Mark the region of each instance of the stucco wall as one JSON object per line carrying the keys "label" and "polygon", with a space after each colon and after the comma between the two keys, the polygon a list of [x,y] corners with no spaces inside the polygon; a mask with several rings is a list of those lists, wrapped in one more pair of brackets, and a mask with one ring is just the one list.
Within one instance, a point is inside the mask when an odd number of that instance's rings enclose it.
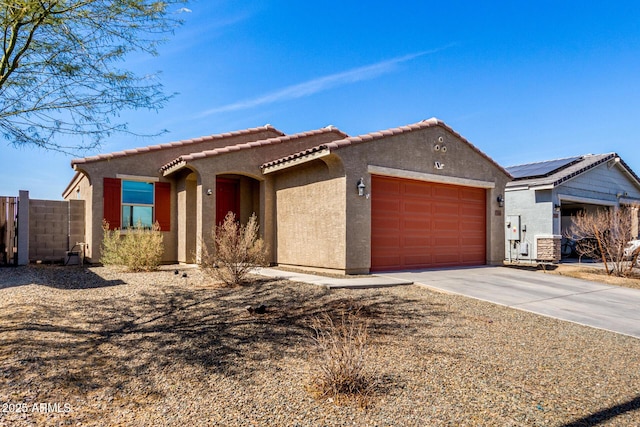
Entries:
{"label": "stucco wall", "polygon": [[282,264],[342,270],[346,268],[345,182],[343,177],[335,173],[320,159],[300,167],[291,169],[284,173],[278,174],[275,179],[275,188],[277,203],[277,263]]}
{"label": "stucco wall", "polygon": [[84,205],[83,211],[84,219],[84,240],[85,246],[84,250],[86,259],[91,259],[92,249],[91,239],[92,237],[92,218],[91,211],[87,207],[91,206],[93,196],[91,185],[88,178],[84,175],[80,174],[69,189],[67,193],[63,195],[66,201],[79,200],[83,201]]}
{"label": "stucco wall", "polygon": [[[115,178],[118,174],[145,177],[152,177],[167,182],[172,182],[171,211],[171,231],[163,233],[165,252],[163,256],[163,262],[174,262],[178,260],[178,229],[177,224],[178,218],[176,186],[172,179],[162,177],[159,171],[160,167],[181,155],[197,151],[209,150],[226,146],[262,139],[280,136],[277,131],[265,129],[264,131],[245,134],[209,141],[128,155],[128,156],[77,164],[76,169],[88,177],[91,184],[88,190],[89,194],[85,194],[81,189],[81,197],[87,201],[87,224],[88,260],[92,262],[99,262],[102,236],[103,198],[103,177],[110,177]],[[70,198],[76,189],[71,189]]]}
{"label": "stucco wall", "polygon": [[183,216],[179,214],[176,222],[177,232],[177,261],[183,263],[194,263],[196,260],[196,230],[197,208],[197,199],[196,195],[197,187],[197,176],[193,173],[187,172],[176,178],[177,196],[177,208],[178,212],[184,212]]}
{"label": "stucco wall", "polygon": [[[553,212],[554,206],[552,194],[552,190],[519,190],[505,192],[505,212],[506,216],[505,221],[511,216],[520,216],[520,235],[521,243],[516,243],[513,241],[506,240],[505,245],[505,260],[516,261],[521,260],[532,261],[537,259],[537,241],[539,236],[549,236],[554,235],[554,217],[560,214]],[[520,253],[524,242],[530,246],[525,256]],[[506,222],[502,227],[506,233]]]}
{"label": "stucco wall", "polygon": [[[371,199],[376,195],[371,193],[370,198],[357,196],[356,184],[362,176],[369,193],[371,186],[371,174],[390,169],[400,177],[480,187],[486,188],[487,200],[486,206],[487,264],[497,264],[503,261],[504,235],[504,213],[496,201],[498,194],[504,194],[504,187],[510,178],[499,167],[476,151],[467,143],[441,126],[437,126],[353,145],[334,151],[343,162],[346,175],[345,183],[347,228],[347,271],[369,271],[370,265],[371,239]],[[441,170],[434,166],[437,160],[443,166]],[[441,149],[435,150],[436,144]]]}
{"label": "stucco wall", "polygon": [[[199,190],[200,204],[198,208],[198,223],[199,243],[203,240],[207,242],[212,228],[215,224],[216,202],[214,196],[216,192],[216,177],[221,175],[235,176],[241,179],[241,190],[245,189],[245,194],[241,198],[241,217],[246,220],[254,211],[257,215],[260,227],[260,235],[264,239],[269,255],[268,262],[278,262],[276,258],[276,201],[273,175],[263,175],[260,166],[265,163],[342,137],[342,135],[332,131],[321,133],[280,143],[266,145],[244,150],[234,151],[219,155],[189,161],[189,167],[198,172],[199,180]],[[250,198],[243,197],[250,188]],[[208,190],[211,190],[212,196],[207,196]]]}

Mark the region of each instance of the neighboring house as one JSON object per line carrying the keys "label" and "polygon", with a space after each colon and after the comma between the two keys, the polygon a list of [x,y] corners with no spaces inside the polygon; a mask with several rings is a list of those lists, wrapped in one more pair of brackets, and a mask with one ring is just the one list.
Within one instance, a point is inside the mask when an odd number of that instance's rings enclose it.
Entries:
{"label": "neighboring house", "polygon": [[499,203],[510,176],[505,170],[438,119],[430,119],[418,123],[350,138],[332,126],[313,131],[286,135],[269,126],[74,160],[71,165],[78,172],[62,195],[66,198],[86,199],[88,258],[97,263],[102,235],[102,220],[106,219],[112,228],[126,227],[139,219],[146,223],[157,220],[164,234],[165,250],[164,262],[197,262],[203,242],[209,241],[212,227],[221,222],[227,212],[232,211],[244,222],[255,212],[259,220],[261,234],[269,251],[269,261],[275,264],[343,272],[349,274],[396,269],[495,264],[503,262],[504,216]]}
{"label": "neighboring house", "polygon": [[[530,262],[547,261],[557,262],[561,259],[563,235],[569,230],[572,223],[571,217],[581,212],[592,212],[605,207],[632,206],[640,202],[640,179],[628,165],[615,153],[594,155],[586,155],[515,166],[506,168],[514,178],[506,187],[505,197],[506,227],[506,241],[505,260],[510,261],[526,261]],[[638,235],[638,222],[637,209],[633,208],[634,225],[633,235]]]}

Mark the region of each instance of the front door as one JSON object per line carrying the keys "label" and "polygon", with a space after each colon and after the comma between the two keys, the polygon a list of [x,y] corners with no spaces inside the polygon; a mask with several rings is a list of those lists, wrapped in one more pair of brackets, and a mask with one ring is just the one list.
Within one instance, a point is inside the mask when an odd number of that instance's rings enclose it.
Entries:
{"label": "front door", "polygon": [[237,180],[226,178],[216,178],[216,224],[218,225],[222,224],[227,213],[231,211],[235,214],[237,220],[239,220],[240,202],[239,181]]}

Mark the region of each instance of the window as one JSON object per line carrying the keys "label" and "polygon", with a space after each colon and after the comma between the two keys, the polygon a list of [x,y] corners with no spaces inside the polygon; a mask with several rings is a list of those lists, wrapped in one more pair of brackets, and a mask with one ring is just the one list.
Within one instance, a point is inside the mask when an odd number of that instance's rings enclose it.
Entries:
{"label": "window", "polygon": [[109,225],[109,229],[117,229],[135,226],[139,220],[144,227],[150,227],[157,221],[162,231],[170,231],[171,225],[171,184],[167,182],[152,182],[104,177],[103,197],[104,207],[103,218]]}
{"label": "window", "polygon": [[135,181],[130,181],[122,180],[122,228],[134,227],[139,223],[146,228],[151,228],[153,224],[154,190],[154,183]]}

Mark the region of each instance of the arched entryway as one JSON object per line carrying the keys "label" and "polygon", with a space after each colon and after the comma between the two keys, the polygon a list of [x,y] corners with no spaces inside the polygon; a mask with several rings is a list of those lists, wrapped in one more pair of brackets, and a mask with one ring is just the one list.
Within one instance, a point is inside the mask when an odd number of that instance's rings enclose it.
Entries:
{"label": "arched entryway", "polygon": [[245,175],[231,174],[216,175],[216,225],[221,224],[228,212],[233,212],[238,220],[242,223],[246,223],[254,212],[259,219],[260,215],[260,181]]}

